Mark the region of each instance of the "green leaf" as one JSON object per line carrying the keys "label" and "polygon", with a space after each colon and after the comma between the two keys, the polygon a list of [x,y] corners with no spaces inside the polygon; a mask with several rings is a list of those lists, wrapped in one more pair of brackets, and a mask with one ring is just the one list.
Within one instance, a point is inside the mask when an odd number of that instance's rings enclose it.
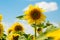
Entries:
{"label": "green leaf", "polygon": [[5,34],[3,34],[3,36],[8,36]]}
{"label": "green leaf", "polygon": [[44,40],[53,40],[55,38],[51,37],[47,37],[49,38]]}
{"label": "green leaf", "polygon": [[23,19],[24,15],[22,15],[15,18],[22,19]]}
{"label": "green leaf", "polygon": [[47,20],[46,26],[47,26],[54,25],[52,24],[48,21]]}
{"label": "green leaf", "polygon": [[35,28],[35,26],[38,26],[35,24],[30,25]]}
{"label": "green leaf", "polygon": [[45,28],[47,27],[43,24],[45,23],[42,23],[36,26],[40,27]]}
{"label": "green leaf", "polygon": [[6,37],[2,37],[2,40],[6,40]]}
{"label": "green leaf", "polygon": [[19,36],[18,40],[25,40],[27,39],[23,36]]}
{"label": "green leaf", "polygon": [[27,38],[28,38],[28,35],[26,34],[22,34]]}
{"label": "green leaf", "polygon": [[60,28],[56,28],[55,26],[48,26],[45,32],[43,33],[45,34],[49,32],[52,32],[57,30],[60,29]]}

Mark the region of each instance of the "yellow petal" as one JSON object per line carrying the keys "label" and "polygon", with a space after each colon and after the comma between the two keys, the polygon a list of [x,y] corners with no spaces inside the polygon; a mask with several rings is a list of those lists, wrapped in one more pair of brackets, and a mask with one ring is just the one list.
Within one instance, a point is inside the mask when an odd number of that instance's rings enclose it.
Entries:
{"label": "yellow petal", "polygon": [[0,21],[2,21],[2,14],[0,14]]}

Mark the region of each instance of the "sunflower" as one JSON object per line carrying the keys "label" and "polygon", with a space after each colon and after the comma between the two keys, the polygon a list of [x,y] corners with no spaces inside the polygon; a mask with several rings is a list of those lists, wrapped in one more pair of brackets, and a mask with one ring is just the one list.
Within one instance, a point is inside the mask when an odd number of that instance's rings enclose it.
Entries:
{"label": "sunflower", "polygon": [[13,24],[12,28],[11,26],[12,30],[13,31],[22,31],[23,33],[24,29],[23,27],[20,23],[16,22],[17,23]]}
{"label": "sunflower", "polygon": [[43,10],[37,6],[34,6],[30,5],[28,10],[27,10],[23,13],[25,14],[24,19],[26,20],[31,24],[35,23],[35,21],[37,25],[38,24],[44,21],[45,21],[46,16],[43,14],[41,13],[45,11]]}
{"label": "sunflower", "polygon": [[2,15],[0,13],[0,21],[2,21]]}
{"label": "sunflower", "polygon": [[29,37],[31,37],[31,40],[35,40],[35,37],[33,35]]}
{"label": "sunflower", "polygon": [[39,34],[42,32],[42,28],[38,28],[37,31],[38,35]]}
{"label": "sunflower", "polygon": [[0,39],[3,35],[3,33],[4,29],[2,24],[0,22]]}
{"label": "sunflower", "polygon": [[45,36],[50,37],[54,38],[54,40],[60,40],[60,29],[57,30],[53,32],[47,33],[47,35]]}
{"label": "sunflower", "polygon": [[16,34],[10,34],[7,36],[7,40],[18,40],[18,39],[20,35],[15,33]]}
{"label": "sunflower", "polygon": [[8,30],[8,34],[10,34],[12,32],[12,28],[9,28]]}

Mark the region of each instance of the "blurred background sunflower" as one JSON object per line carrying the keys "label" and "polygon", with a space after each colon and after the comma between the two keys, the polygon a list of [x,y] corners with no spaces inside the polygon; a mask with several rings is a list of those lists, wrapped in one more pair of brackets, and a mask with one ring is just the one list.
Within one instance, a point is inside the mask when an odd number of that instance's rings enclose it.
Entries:
{"label": "blurred background sunflower", "polygon": [[2,15],[0,15],[0,39],[3,35],[4,29],[2,22]]}
{"label": "blurred background sunflower", "polygon": [[9,34],[13,31],[12,28],[9,28],[7,32]]}
{"label": "blurred background sunflower", "polygon": [[3,35],[4,29],[2,24],[0,22],[0,39]]}
{"label": "blurred background sunflower", "polygon": [[8,30],[8,34],[9,33],[12,31],[14,32],[19,31],[23,32],[24,30],[23,25],[22,25],[18,22],[14,23]]}
{"label": "blurred background sunflower", "polygon": [[48,37],[53,38],[53,40],[60,40],[60,29],[58,29],[58,30],[50,32],[45,35]]}
{"label": "blurred background sunflower", "polygon": [[7,40],[18,40],[18,39],[20,35],[18,34],[10,34],[7,36]]}
{"label": "blurred background sunflower", "polygon": [[0,14],[0,21],[1,23],[3,16],[2,18],[2,14]]}

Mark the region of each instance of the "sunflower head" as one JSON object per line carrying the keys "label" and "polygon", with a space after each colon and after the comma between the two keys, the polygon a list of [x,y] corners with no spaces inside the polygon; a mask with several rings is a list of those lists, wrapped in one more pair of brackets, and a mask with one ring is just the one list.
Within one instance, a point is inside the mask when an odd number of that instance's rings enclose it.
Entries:
{"label": "sunflower head", "polygon": [[23,27],[20,23],[16,22],[13,26],[13,28],[12,26],[13,31],[22,31],[23,33],[24,29]]}
{"label": "sunflower head", "polygon": [[45,20],[46,17],[43,13],[42,15],[43,11],[41,8],[40,8],[36,6],[29,6],[29,9],[25,11],[25,17],[23,17],[27,20],[28,20],[29,23],[35,23],[36,20],[37,22],[36,23],[40,22],[38,23],[40,23]]}
{"label": "sunflower head", "polygon": [[2,21],[2,15],[0,13],[0,21]]}
{"label": "sunflower head", "polygon": [[7,40],[18,40],[18,39],[20,35],[15,33],[16,34],[10,34],[7,36]]}
{"label": "sunflower head", "polygon": [[19,34],[13,34],[12,39],[14,40],[18,40],[19,36]]}

